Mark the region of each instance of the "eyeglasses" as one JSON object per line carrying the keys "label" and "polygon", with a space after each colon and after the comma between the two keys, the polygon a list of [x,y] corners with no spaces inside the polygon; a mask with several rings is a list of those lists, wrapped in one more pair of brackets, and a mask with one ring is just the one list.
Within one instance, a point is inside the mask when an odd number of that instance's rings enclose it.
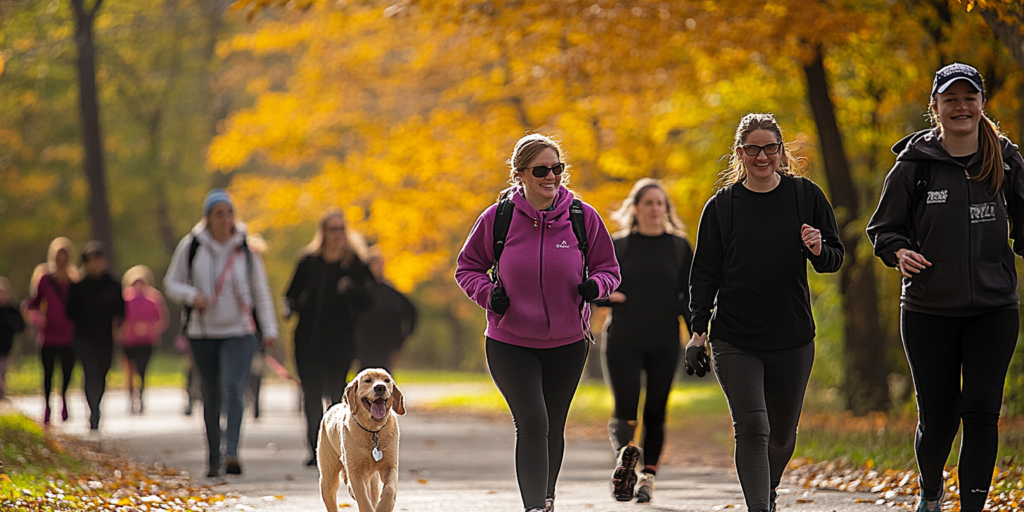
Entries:
{"label": "eyeglasses", "polygon": [[331,233],[342,233],[346,231],[346,228],[343,226],[327,226],[324,228],[326,232]]}
{"label": "eyeglasses", "polygon": [[754,157],[758,156],[762,149],[766,155],[773,155],[778,153],[783,145],[780,143],[772,143],[761,146],[750,144],[741,146],[744,152],[747,156]]}
{"label": "eyeglasses", "polygon": [[534,166],[530,168],[533,176],[537,178],[545,178],[548,174],[550,172],[557,176],[561,175],[565,169],[565,163],[558,163],[550,167],[544,166]]}

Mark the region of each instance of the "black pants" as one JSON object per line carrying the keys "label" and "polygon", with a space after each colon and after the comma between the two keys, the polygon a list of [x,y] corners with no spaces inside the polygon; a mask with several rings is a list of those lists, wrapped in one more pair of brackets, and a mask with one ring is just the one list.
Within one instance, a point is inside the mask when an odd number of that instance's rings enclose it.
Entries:
{"label": "black pants", "polygon": [[518,483],[525,509],[544,508],[546,497],[553,497],[564,453],[564,430],[570,404],[580,380],[589,349],[589,343],[584,340],[552,349],[531,349],[508,344],[487,337],[485,347],[487,364],[493,380],[505,399],[512,413],[516,434],[515,463]]}
{"label": "black pants", "polygon": [[[131,362],[134,366],[135,371],[140,377],[140,391],[145,389],[145,377],[149,361],[153,352],[153,345],[138,345],[140,346],[123,347],[123,351],[125,358]],[[133,379],[133,375],[127,375],[127,379]]]}
{"label": "black pants", "polygon": [[316,455],[319,430],[324,413],[324,398],[328,399],[332,405],[340,403],[347,383],[347,374],[356,356],[354,348],[330,353],[314,350],[305,351],[300,348],[296,348],[296,368],[303,392],[303,406],[306,420],[308,445],[312,456]]}
{"label": "black pants", "polygon": [[101,413],[100,408],[106,385],[106,378],[112,364],[113,350],[113,340],[98,340],[83,338],[75,338],[75,351],[82,365],[84,378],[83,386],[87,402],[90,409],[90,429],[97,429]]}
{"label": "black pants", "polygon": [[735,464],[748,511],[769,511],[769,492],[777,487],[795,448],[797,429],[805,391],[813,363],[815,346],[813,342],[791,349],[772,351],[759,351],[744,349],[718,339],[711,344],[715,370],[729,404],[735,433]]}
{"label": "black pants", "polygon": [[[613,422],[636,422],[641,388],[641,373],[646,374],[646,395],[643,410],[643,419],[641,437],[644,465],[657,467],[663,447],[667,404],[680,355],[680,345],[676,340],[669,349],[658,351],[644,351],[633,348],[632,340],[610,339],[604,352],[608,381],[614,400]],[[612,440],[615,453],[632,439],[632,429],[620,429]]]}
{"label": "black pants", "polygon": [[66,395],[72,376],[74,367],[76,363],[76,357],[75,350],[73,346],[62,347],[42,346],[40,350],[40,355],[44,374],[43,379],[44,396],[46,400],[47,406],[49,406],[49,400],[52,390],[52,383],[56,360],[60,358],[62,374],[62,380],[61,395],[62,399],[66,401]]}
{"label": "black pants", "polygon": [[903,342],[914,380],[919,418],[915,444],[915,449],[922,481],[922,494],[925,499],[938,499],[944,482],[942,473],[956,434],[962,421],[963,431],[958,470],[962,511],[982,511],[987,498],[998,448],[998,424],[1006,373],[1016,345],[1019,327],[1018,310],[1009,308],[971,317],[947,317],[902,310],[901,325]]}

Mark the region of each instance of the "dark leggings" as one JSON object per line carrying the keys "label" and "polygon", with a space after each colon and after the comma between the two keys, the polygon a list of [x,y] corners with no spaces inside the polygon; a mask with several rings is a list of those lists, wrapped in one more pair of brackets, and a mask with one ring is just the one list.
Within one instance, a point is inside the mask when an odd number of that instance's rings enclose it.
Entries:
{"label": "dark leggings", "polygon": [[[655,352],[648,352],[631,348],[634,344],[629,340],[618,340],[610,339],[604,352],[609,386],[615,399],[612,423],[619,425],[635,425],[641,389],[641,372],[646,373],[646,395],[643,410],[643,429],[641,433],[644,466],[658,466],[663,446],[667,404],[680,354],[680,345],[675,341],[669,349]],[[613,428],[614,434],[610,437],[616,453],[633,438],[633,428]]]}
{"label": "dark leggings", "polygon": [[303,393],[307,441],[312,456],[316,456],[319,431],[324,412],[324,397],[333,405],[340,403],[347,383],[347,375],[355,356],[355,350],[348,350],[340,354],[326,354],[319,351],[306,352],[300,348],[296,350],[296,367]]}
{"label": "dark leggings", "polygon": [[903,310],[901,316],[901,334],[915,385],[919,418],[915,444],[915,450],[922,481],[922,496],[929,500],[939,499],[944,482],[942,473],[956,435],[962,421],[963,433],[958,468],[961,509],[966,512],[983,510],[990,485],[998,447],[998,424],[1006,373],[1016,345],[1019,327],[1018,310],[1006,309],[969,317],[946,317]]}
{"label": "dark leggings", "polygon": [[56,359],[60,359],[61,363],[62,377],[61,398],[66,401],[66,395],[72,376],[76,360],[75,350],[73,346],[62,347],[42,346],[40,350],[44,376],[43,379],[44,396],[48,407],[49,400],[52,390],[52,383]]}
{"label": "dark leggings", "polygon": [[544,508],[546,497],[553,497],[564,453],[564,430],[570,404],[580,380],[589,349],[588,341],[582,340],[571,344],[549,349],[536,349],[517,346],[486,338],[485,348],[487,364],[493,380],[505,399],[512,413],[516,434],[515,460],[517,479],[525,509]]}
{"label": "dark leggings", "polygon": [[735,464],[748,511],[769,511],[770,490],[776,489],[795,448],[797,429],[805,392],[813,363],[815,346],[813,342],[791,349],[768,351],[747,350],[717,339],[712,345],[715,370],[729,404],[735,433]]}
{"label": "dark leggings", "polygon": [[76,353],[82,365],[84,380],[83,385],[86,399],[90,409],[90,429],[98,428],[101,412],[101,401],[105,393],[106,379],[112,363],[113,353],[113,341],[100,341],[84,338],[77,338],[75,341]]}
{"label": "dark leggings", "polygon": [[[153,345],[138,345],[140,346],[123,347],[123,351],[125,358],[133,364],[135,371],[140,377],[140,391],[145,389],[145,378],[148,364],[153,352]],[[133,375],[126,375],[130,387],[131,385],[131,379],[133,379]]]}

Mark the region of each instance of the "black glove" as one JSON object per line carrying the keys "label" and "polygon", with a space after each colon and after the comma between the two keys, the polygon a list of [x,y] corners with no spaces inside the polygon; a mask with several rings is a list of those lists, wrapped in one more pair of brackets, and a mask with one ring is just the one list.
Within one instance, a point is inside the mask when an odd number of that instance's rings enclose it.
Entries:
{"label": "black glove", "polygon": [[488,304],[490,310],[499,315],[503,315],[507,311],[510,306],[510,300],[503,287],[499,286],[492,287]]}
{"label": "black glove", "polygon": [[597,299],[600,291],[597,282],[593,279],[588,279],[577,286],[577,288],[580,295],[586,302],[591,302]]}
{"label": "black glove", "polygon": [[706,345],[699,346],[688,344],[685,349],[684,360],[684,366],[685,370],[688,375],[694,375],[695,372],[698,377],[704,377],[706,374],[711,372],[710,361],[707,354]]}

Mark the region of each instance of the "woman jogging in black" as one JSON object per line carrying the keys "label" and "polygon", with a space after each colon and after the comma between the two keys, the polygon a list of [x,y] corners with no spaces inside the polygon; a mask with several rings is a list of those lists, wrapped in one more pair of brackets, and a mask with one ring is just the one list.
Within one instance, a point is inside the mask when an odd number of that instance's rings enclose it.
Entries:
{"label": "woman jogging in black", "polygon": [[[908,136],[892,147],[898,156],[885,181],[878,207],[867,228],[875,253],[888,265],[899,269],[903,277],[901,300],[901,334],[915,385],[919,418],[915,442],[921,492],[918,512],[940,511],[945,488],[943,469],[961,422],[963,431],[958,470],[961,510],[967,512],[984,510],[998,448],[998,425],[1005,376],[1018,338],[1019,322],[1014,253],[1024,254],[1024,163],[1016,145],[1001,135],[993,122],[984,114],[984,85],[976,68],[962,64],[951,64],[936,72],[928,109],[934,127]],[[1008,219],[1012,227],[1013,249],[1007,244]]]}
{"label": "woman jogging in black", "polygon": [[[613,312],[603,356],[606,374],[614,399],[613,415],[609,422],[609,435],[613,449],[617,456],[617,466],[612,477],[612,495],[619,501],[632,500],[637,479],[634,467],[641,460],[643,468],[636,494],[638,504],[652,500],[655,477],[664,441],[666,407],[681,352],[679,315],[689,322],[688,276],[692,260],[692,250],[684,236],[683,227],[665,190],[658,181],[646,177],[636,183],[620,209],[613,216],[622,228],[613,242],[622,277],[621,286],[599,305],[612,307]],[[646,376],[646,396],[643,408],[642,449],[632,444],[637,424],[637,412],[642,384],[642,373]]]}
{"label": "woman jogging in black", "polygon": [[722,174],[723,187],[705,206],[700,221],[690,283],[693,336],[685,351],[685,369],[701,376],[709,370],[705,346],[709,331],[716,373],[728,401],[735,431],[735,464],[749,512],[775,511],[776,488],[793,453],[803,398],[813,362],[815,329],[808,292],[806,260],[820,273],[838,271],[844,255],[831,206],[816,184],[793,174],[797,162],[783,140],[781,131],[772,114],[749,114],[740,121],[729,166]]}

